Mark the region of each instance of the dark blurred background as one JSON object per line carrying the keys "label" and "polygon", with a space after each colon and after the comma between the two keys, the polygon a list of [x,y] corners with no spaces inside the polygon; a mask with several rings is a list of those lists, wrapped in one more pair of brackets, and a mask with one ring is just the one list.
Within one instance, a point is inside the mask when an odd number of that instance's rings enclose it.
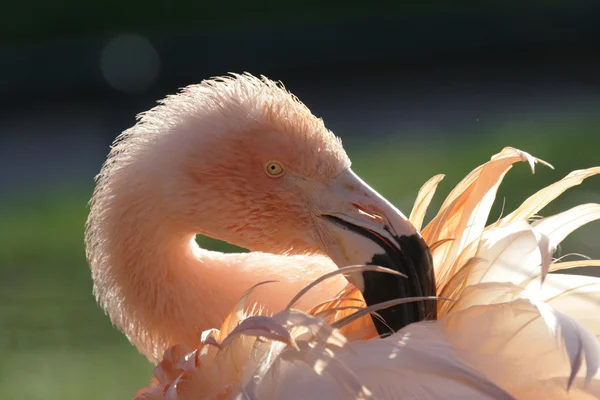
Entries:
{"label": "dark blurred background", "polygon": [[[555,171],[540,166],[533,177],[525,165],[516,165],[503,184],[490,219],[513,209],[531,193],[576,169],[600,165],[600,2],[596,1],[472,1],[439,3],[408,1],[359,3],[304,1],[285,3],[178,1],[90,1],[62,0],[50,3],[34,0],[2,4],[0,17],[0,399],[128,399],[150,379],[152,367],[127,342],[95,304],[83,244],[83,229],[94,180],[115,136],[135,123],[135,115],[153,106],[157,100],[186,85],[229,72],[249,72],[281,81],[343,138],[357,172],[408,214],[420,185],[436,173],[447,174],[430,209],[437,210],[447,192],[466,174],[506,146],[518,147],[555,165]],[[600,259],[600,223],[592,223],[569,236],[557,256],[575,252]],[[584,202],[600,202],[600,178],[595,177],[565,194],[540,213],[547,216]],[[232,249],[222,243],[199,239],[213,249]]]}

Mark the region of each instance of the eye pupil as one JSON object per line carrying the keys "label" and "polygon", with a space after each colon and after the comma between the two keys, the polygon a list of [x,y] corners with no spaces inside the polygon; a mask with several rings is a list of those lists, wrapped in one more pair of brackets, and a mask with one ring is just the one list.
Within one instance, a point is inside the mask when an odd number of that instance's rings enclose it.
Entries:
{"label": "eye pupil", "polygon": [[280,176],[283,172],[283,167],[277,162],[271,162],[266,165],[266,171],[269,175],[274,176]]}

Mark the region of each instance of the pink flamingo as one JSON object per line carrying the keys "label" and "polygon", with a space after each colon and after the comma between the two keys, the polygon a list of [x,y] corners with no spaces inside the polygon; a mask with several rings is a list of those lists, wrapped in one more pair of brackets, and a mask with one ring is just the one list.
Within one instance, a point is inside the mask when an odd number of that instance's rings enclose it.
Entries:
{"label": "pink flamingo", "polygon": [[[194,345],[202,331],[220,324],[246,289],[268,279],[278,281],[256,293],[252,300],[273,311],[282,309],[299,289],[323,274],[347,265],[375,263],[397,269],[411,279],[395,276],[384,280],[374,272],[354,273],[347,278],[362,291],[369,305],[402,296],[435,295],[433,273],[428,247],[405,216],[351,171],[349,159],[340,142],[303,104],[272,82],[245,74],[194,85],[141,116],[139,123],[119,136],[97,179],[86,232],[87,254],[93,275],[95,295],[116,326],[123,331],[131,342],[152,361],[158,360],[168,346],[178,343]],[[435,302],[423,302],[399,306],[384,313],[388,324],[396,330],[410,322],[435,316]],[[304,310],[333,297],[348,285],[341,276],[306,296],[298,306]],[[195,234],[203,234],[253,251],[241,254],[224,254],[199,248],[194,241]],[[378,330],[385,334],[387,326],[377,321]]]}
{"label": "pink flamingo", "polygon": [[[353,173],[341,143],[299,101],[269,80],[237,75],[192,86],[142,116],[139,123],[120,136],[99,176],[87,228],[86,241],[97,299],[115,324],[144,355],[158,364],[152,385],[139,392],[137,399],[242,398],[507,398],[589,399],[600,395],[600,381],[595,377],[600,362],[599,279],[546,273],[577,266],[582,262],[557,262],[551,256],[565,235],[600,216],[600,205],[584,205],[531,224],[527,220],[566,189],[599,172],[600,168],[577,171],[530,197],[514,212],[486,227],[489,211],[502,178],[515,162],[526,161],[532,166],[541,160],[509,147],[467,176],[449,195],[437,216],[419,233],[427,207],[442,176],[435,176],[422,187],[409,220]],[[252,253],[223,254],[198,248],[193,239],[197,232],[248,248]],[[356,264],[383,265],[404,276],[380,273],[376,267],[348,267],[335,274],[336,268]],[[246,290],[262,282],[277,280],[247,294]],[[426,301],[436,294],[451,301]],[[599,260],[589,260],[585,265],[600,265]],[[269,318],[262,307],[276,313]],[[376,309],[379,318],[367,317]],[[244,312],[247,302],[255,305]]]}

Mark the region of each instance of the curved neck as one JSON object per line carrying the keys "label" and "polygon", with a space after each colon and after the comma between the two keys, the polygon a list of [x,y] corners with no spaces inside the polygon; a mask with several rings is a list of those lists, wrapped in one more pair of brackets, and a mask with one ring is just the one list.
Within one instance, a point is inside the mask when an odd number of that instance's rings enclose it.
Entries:
{"label": "curved neck", "polygon": [[[280,310],[303,285],[336,268],[329,258],[321,256],[287,256],[262,253],[224,254],[199,248],[195,242],[193,233],[187,233],[159,219],[150,217],[148,205],[121,193],[115,205],[115,197],[109,206],[101,199],[92,206],[87,233],[88,255],[94,282],[94,292],[99,303],[110,316],[111,320],[150,361],[156,362],[162,358],[164,350],[175,344],[197,345],[201,332],[213,328],[218,328],[245,291],[256,283],[269,280],[278,280],[277,284],[264,285],[252,295],[251,300],[271,310]],[[306,304],[314,305],[332,297],[346,285],[347,281],[341,277],[319,291],[314,291],[304,298]]]}
{"label": "curved neck", "polygon": [[[184,234],[160,227],[151,219],[135,219],[116,216],[104,224],[104,240],[101,254],[93,253],[91,263],[96,297],[113,322],[143,354],[153,361],[159,360],[167,347],[175,343],[196,343],[202,330],[218,326],[222,317],[228,310],[219,303],[210,302],[212,288],[206,285],[215,280],[216,271],[209,266],[209,252],[199,249],[192,234]],[[201,321],[206,325],[200,325],[197,321]],[[228,295],[224,292],[221,297]]]}
{"label": "curved neck", "polygon": [[162,358],[164,349],[176,343],[197,344],[200,333],[206,329],[218,327],[234,301],[235,291],[214,292],[219,288],[214,283],[222,280],[224,271],[218,269],[218,253],[199,249],[194,240],[194,234],[186,231],[176,224],[161,207],[156,186],[131,179],[133,172],[122,169],[108,179],[101,178],[94,194],[86,227],[86,251],[94,283],[94,293],[99,304],[109,315],[114,325],[121,330],[138,350],[154,362]]}

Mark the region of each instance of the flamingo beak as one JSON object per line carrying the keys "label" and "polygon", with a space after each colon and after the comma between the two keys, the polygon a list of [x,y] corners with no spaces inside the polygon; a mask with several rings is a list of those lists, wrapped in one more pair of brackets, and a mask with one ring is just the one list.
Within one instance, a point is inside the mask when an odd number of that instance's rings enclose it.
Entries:
{"label": "flamingo beak", "polygon": [[[327,197],[328,203],[320,216],[325,222],[322,236],[325,251],[339,267],[354,265],[376,265],[392,269],[406,276],[400,276],[369,271],[355,274],[347,277],[362,293],[367,305],[373,305],[402,297],[435,296],[435,282],[432,258],[429,248],[419,233],[401,212],[372,188],[352,171],[348,169],[328,184]],[[385,322],[372,318],[380,336],[386,336],[411,323],[427,319],[435,319],[437,313],[435,301],[428,300],[409,303],[383,309],[378,312]]]}

